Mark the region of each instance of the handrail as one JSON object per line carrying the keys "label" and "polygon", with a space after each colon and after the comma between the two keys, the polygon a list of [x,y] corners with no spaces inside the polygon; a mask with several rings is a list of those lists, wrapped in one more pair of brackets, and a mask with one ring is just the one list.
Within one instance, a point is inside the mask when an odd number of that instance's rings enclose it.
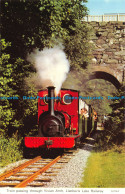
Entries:
{"label": "handrail", "polygon": [[105,14],[103,15],[89,15],[84,17],[83,20],[83,21],[90,22],[94,21],[101,22],[107,22],[112,21],[119,22],[117,21],[124,22],[125,22],[125,14]]}

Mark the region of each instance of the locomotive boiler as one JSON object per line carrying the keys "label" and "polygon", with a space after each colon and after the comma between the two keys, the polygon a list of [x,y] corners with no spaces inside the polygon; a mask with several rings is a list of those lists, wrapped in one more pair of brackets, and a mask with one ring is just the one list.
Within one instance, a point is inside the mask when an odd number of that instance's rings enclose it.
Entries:
{"label": "locomotive boiler", "polygon": [[[25,146],[29,148],[71,148],[75,146],[77,141],[84,138],[94,130],[95,130],[94,124],[95,122],[93,118],[93,110],[91,106],[89,106],[84,102],[79,99],[79,91],[75,90],[67,89],[61,89],[58,95],[56,97],[55,94],[55,87],[51,86],[46,90],[40,90],[38,93],[38,136],[36,137],[25,137]],[[87,115],[83,114],[82,109],[86,109],[87,111]]]}

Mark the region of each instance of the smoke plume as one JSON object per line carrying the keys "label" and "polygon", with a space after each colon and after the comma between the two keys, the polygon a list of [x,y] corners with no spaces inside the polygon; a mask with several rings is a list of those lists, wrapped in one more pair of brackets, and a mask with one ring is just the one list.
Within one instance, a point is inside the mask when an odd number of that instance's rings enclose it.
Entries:
{"label": "smoke plume", "polygon": [[37,71],[39,82],[40,82],[42,87],[55,86],[56,88],[56,93],[58,93],[61,88],[62,84],[65,80],[70,67],[68,60],[64,52],[61,48],[55,46],[54,48],[45,48],[41,51],[40,51],[37,49],[35,49],[32,53],[27,56],[27,60],[32,63],[35,67]]}

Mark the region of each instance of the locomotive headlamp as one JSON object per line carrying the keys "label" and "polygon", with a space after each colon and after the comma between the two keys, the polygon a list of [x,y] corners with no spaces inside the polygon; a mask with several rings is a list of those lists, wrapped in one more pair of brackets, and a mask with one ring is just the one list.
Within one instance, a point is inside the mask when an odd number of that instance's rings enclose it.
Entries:
{"label": "locomotive headlamp", "polygon": [[67,105],[72,103],[73,99],[72,95],[68,94],[65,94],[62,99],[62,103]]}
{"label": "locomotive headlamp", "polygon": [[[50,96],[49,98],[47,93],[43,98],[45,98],[43,100],[45,104],[48,104],[49,100],[50,98],[51,100]],[[61,99],[61,97],[57,96],[55,97],[53,97],[54,102],[58,100],[59,102]]]}
{"label": "locomotive headlamp", "polygon": [[44,97],[44,103],[47,104],[48,104],[48,97],[47,93]]}

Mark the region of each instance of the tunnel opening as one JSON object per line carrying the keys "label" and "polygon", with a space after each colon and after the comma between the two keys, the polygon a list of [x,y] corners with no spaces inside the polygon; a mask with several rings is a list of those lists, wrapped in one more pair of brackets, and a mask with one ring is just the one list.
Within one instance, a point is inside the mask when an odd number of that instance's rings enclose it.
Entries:
{"label": "tunnel opening", "polygon": [[102,71],[95,71],[89,76],[89,80],[96,79],[103,79],[110,82],[119,90],[121,86],[121,83],[116,79],[118,78],[116,78],[112,75],[106,72]]}

